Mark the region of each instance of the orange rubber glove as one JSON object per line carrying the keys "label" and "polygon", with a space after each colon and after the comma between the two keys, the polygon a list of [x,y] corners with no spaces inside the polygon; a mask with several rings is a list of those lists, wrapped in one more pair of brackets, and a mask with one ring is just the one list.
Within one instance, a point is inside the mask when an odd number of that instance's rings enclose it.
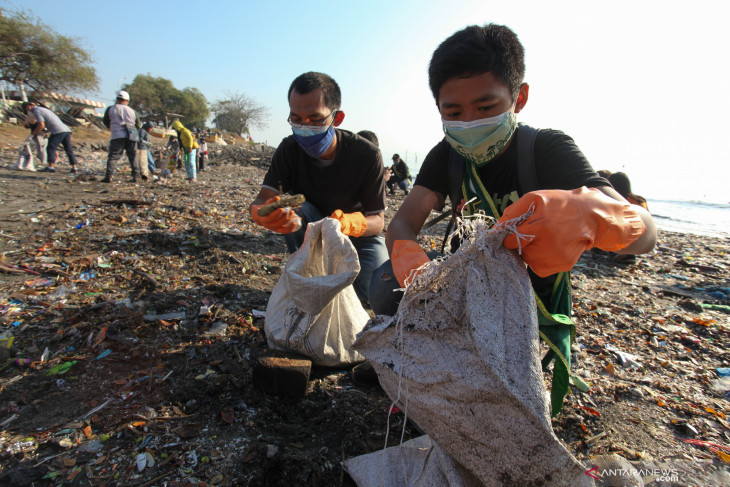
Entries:
{"label": "orange rubber glove", "polygon": [[[396,240],[393,246],[391,256],[391,263],[396,278],[401,287],[405,287],[405,281],[411,274],[411,272],[430,260],[425,252],[416,241],[408,240]],[[414,273],[410,280],[414,279],[417,273]]]}
{"label": "orange rubber glove", "polygon": [[258,210],[266,205],[280,200],[280,196],[275,196],[265,201],[263,205],[251,205],[251,217],[256,223],[268,229],[281,234],[287,234],[298,230],[302,227],[301,218],[297,215],[295,211],[289,208],[280,208],[275,210],[267,216],[262,216],[258,215]]}
{"label": "orange rubber glove", "polygon": [[[630,204],[617,201],[598,190],[584,187],[570,191],[558,190],[544,190],[527,193],[503,212],[500,222],[505,222],[523,215],[534,205],[534,213],[516,228],[520,234],[534,237],[521,240],[522,258],[538,276],[544,277],[563,271],[569,271],[578,260],[583,252],[594,247],[609,251],[617,251],[623,249],[646,232],[646,227],[640,216]],[[510,234],[504,239],[504,246],[513,250],[518,248],[517,236]]]}
{"label": "orange rubber glove", "polygon": [[365,217],[361,212],[345,213],[338,209],[334,211],[330,217],[339,221],[341,225],[341,230],[343,234],[354,237],[359,237],[363,235],[367,228],[367,221]]}

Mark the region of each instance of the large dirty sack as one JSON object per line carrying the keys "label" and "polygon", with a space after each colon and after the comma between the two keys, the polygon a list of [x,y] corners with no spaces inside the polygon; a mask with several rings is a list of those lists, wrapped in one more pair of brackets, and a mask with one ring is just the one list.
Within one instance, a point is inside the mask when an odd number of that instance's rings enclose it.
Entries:
{"label": "large dirty sack", "polygon": [[271,348],[296,352],[308,356],[315,364],[323,366],[336,366],[361,362],[364,357],[349,348],[370,317],[362,306],[352,285],[360,270],[360,266],[357,253],[349,238],[341,233],[339,222],[328,217],[317,222],[309,224],[301,248],[290,256],[282,275],[276,285],[268,302],[265,321],[265,334]]}
{"label": "large dirty sack", "polygon": [[[582,466],[562,445],[552,431],[548,399],[541,369],[537,317],[533,291],[525,266],[517,254],[505,248],[502,242],[508,230],[502,227],[489,230],[484,219],[474,218],[462,228],[466,238],[458,251],[442,260],[425,264],[421,273],[407,288],[396,315],[387,319],[380,317],[371,321],[353,346],[371,362],[379,377],[380,383],[392,400],[459,464],[485,486],[520,485],[587,486],[593,484]],[[407,483],[403,476],[413,468],[406,466],[397,476],[390,468],[382,485],[444,485],[437,480],[421,479],[421,483]],[[372,478],[385,476],[384,464],[372,462]]]}

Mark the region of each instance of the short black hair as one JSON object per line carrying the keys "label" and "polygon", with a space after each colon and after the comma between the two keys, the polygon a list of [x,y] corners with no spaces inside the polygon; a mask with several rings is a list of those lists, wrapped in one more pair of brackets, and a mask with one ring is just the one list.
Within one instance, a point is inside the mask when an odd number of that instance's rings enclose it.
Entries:
{"label": "short black hair", "polygon": [[379,146],[379,141],[375,133],[371,131],[367,130],[362,130],[356,134],[364,138],[372,143],[377,146]]}
{"label": "short black hair", "polygon": [[293,90],[300,94],[307,94],[319,88],[322,89],[324,96],[324,102],[327,107],[333,110],[338,110],[341,105],[341,92],[339,87],[333,78],[326,74],[317,72],[307,72],[295,78],[290,87],[287,96],[287,102]]}
{"label": "short black hair", "polygon": [[515,100],[523,83],[525,70],[524,49],[517,36],[512,30],[505,26],[494,24],[488,24],[484,26],[471,25],[455,33],[440,44],[433,54],[429,66],[429,85],[437,104],[440,90],[444,83],[453,78],[463,78],[490,72],[509,87]]}
{"label": "short black hair", "polygon": [[30,105],[36,105],[36,103],[31,101],[27,101],[22,103],[22,109],[24,113]]}

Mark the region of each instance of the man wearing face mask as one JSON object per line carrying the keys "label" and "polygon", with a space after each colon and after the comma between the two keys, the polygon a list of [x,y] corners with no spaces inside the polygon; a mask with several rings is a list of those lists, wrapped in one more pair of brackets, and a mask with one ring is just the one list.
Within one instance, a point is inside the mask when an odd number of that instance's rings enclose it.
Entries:
{"label": "man wearing face mask", "polygon": [[[346,115],[341,109],[341,91],[335,80],[323,73],[307,72],[296,78],[289,87],[288,98],[290,110],[288,121],[294,133],[285,138],[276,150],[260,191],[250,208],[252,219],[261,226],[283,235],[289,252],[295,252],[302,243],[307,224],[329,216],[340,221],[342,233],[349,236],[358,253],[361,270],[353,285],[362,303],[369,303],[368,291],[371,273],[388,259],[388,255],[383,236],[385,203],[385,171],[379,149],[358,135],[338,128]],[[299,209],[281,208],[262,218],[258,213],[260,207],[280,199],[280,192],[305,195],[306,201]]]}
{"label": "man wearing face mask", "polygon": [[[517,123],[516,116],[527,104],[529,87],[524,81],[524,50],[517,36],[508,27],[491,24],[484,26],[470,26],[452,35],[435,50],[429,66],[429,84],[441,116],[445,138],[430,151],[424,161],[412,190],[389,225],[386,238],[391,259],[374,273],[370,293],[373,310],[379,314],[395,314],[401,294],[393,290],[403,286],[408,275],[429,260],[416,238],[430,212],[444,207],[446,196],[455,194],[449,182],[453,167],[462,167],[456,185],[458,197],[450,196],[454,208],[459,207],[464,216],[482,212],[503,222],[518,217],[533,208],[535,212],[517,227],[518,233],[529,237],[521,242],[521,256],[529,267],[531,282],[538,296],[539,324],[561,332],[555,339],[569,366],[570,335],[568,326],[551,328],[551,324],[570,325],[570,285],[568,272],[584,251],[593,247],[630,254],[650,252],[656,242],[656,231],[651,215],[643,209],[629,204],[595,171],[572,139],[562,132],[550,129],[535,130]],[[534,134],[530,170],[534,171],[537,188],[523,188],[522,166],[518,164],[518,140],[529,133]],[[518,243],[513,234],[503,241],[509,249],[518,249]]]}

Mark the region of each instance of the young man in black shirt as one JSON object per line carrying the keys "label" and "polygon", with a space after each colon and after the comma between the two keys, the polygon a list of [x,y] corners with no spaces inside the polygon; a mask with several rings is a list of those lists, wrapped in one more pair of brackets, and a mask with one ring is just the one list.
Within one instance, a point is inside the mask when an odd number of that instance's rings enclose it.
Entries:
{"label": "young man in black shirt", "polygon": [[431,211],[441,209],[450,190],[450,161],[460,161],[463,177],[457,183],[459,198],[451,203],[467,216],[481,211],[503,222],[535,210],[517,229],[526,239],[518,243],[515,235],[508,235],[503,244],[512,250],[521,247],[521,257],[529,267],[532,283],[538,297],[539,322],[544,335],[555,332],[551,343],[559,353],[556,369],[561,368],[561,390],[553,394],[553,412],[559,409],[567,389],[567,375],[570,362],[570,285],[568,272],[584,251],[593,247],[630,254],[650,252],[656,243],[656,230],[651,215],[644,209],[630,204],[597,174],[571,138],[557,130],[538,130],[534,139],[532,168],[537,180],[536,189],[522,187],[518,166],[516,135],[530,130],[517,125],[516,116],[527,104],[529,87],[524,81],[524,50],[516,35],[507,27],[491,24],[484,26],[470,26],[452,35],[435,50],[429,68],[429,84],[441,116],[445,138],[432,149],[424,161],[413,188],[388,227],[386,240],[391,259],[373,273],[370,294],[373,310],[379,314],[395,314],[401,294],[393,291],[405,285],[408,275],[430,259],[415,240]]}
{"label": "young man in black shirt", "polygon": [[[338,128],[346,115],[341,109],[341,91],[335,80],[323,73],[309,72],[301,75],[292,82],[288,95],[290,110],[288,121],[292,127],[293,135],[286,137],[276,150],[260,191],[250,208],[252,218],[258,224],[283,235],[290,253],[296,251],[302,243],[307,224],[328,216],[340,221],[342,233],[349,236],[358,253],[361,270],[353,285],[361,301],[367,303],[371,273],[389,258],[383,237],[385,202],[385,171],[379,149],[360,136]],[[281,193],[303,194],[307,201],[295,211],[284,207],[262,218],[257,212],[262,206],[277,200]]]}
{"label": "young man in black shirt", "polygon": [[[459,154],[465,163],[462,197],[466,200],[476,199],[464,207],[464,215],[482,211],[499,219],[509,207],[508,216],[519,216],[516,210],[526,211],[525,203],[536,198],[540,200],[536,213],[518,228],[522,234],[536,235],[530,242],[523,242],[523,259],[537,275],[548,276],[561,271],[568,271],[587,248],[603,245],[620,248],[620,253],[644,253],[652,250],[656,240],[656,230],[649,212],[631,206],[596,173],[570,137],[556,130],[539,130],[534,143],[534,164],[541,191],[528,193],[527,199],[519,184],[514,137],[519,129],[515,117],[527,104],[529,85],[524,82],[524,50],[516,35],[507,27],[492,24],[485,26],[470,26],[454,34],[440,45],[434,53],[429,68],[429,83],[440,113],[446,137],[431,150],[424,161],[412,190],[389,225],[386,238],[392,261],[396,280],[401,281],[412,270],[428,260],[415,240],[430,212],[442,208],[449,193],[449,158],[452,150]],[[568,246],[553,235],[550,229],[555,229],[566,238],[579,241],[577,246]],[[576,209],[581,209],[581,219],[566,225],[565,213],[570,213],[573,221]],[[618,235],[613,241],[603,244],[600,237]],[[517,248],[514,240],[506,239],[505,246]],[[607,212],[618,213],[611,218],[601,217]],[[395,311],[386,306],[377,311]],[[597,228],[607,235],[596,235]],[[597,189],[581,191],[581,187]]]}

